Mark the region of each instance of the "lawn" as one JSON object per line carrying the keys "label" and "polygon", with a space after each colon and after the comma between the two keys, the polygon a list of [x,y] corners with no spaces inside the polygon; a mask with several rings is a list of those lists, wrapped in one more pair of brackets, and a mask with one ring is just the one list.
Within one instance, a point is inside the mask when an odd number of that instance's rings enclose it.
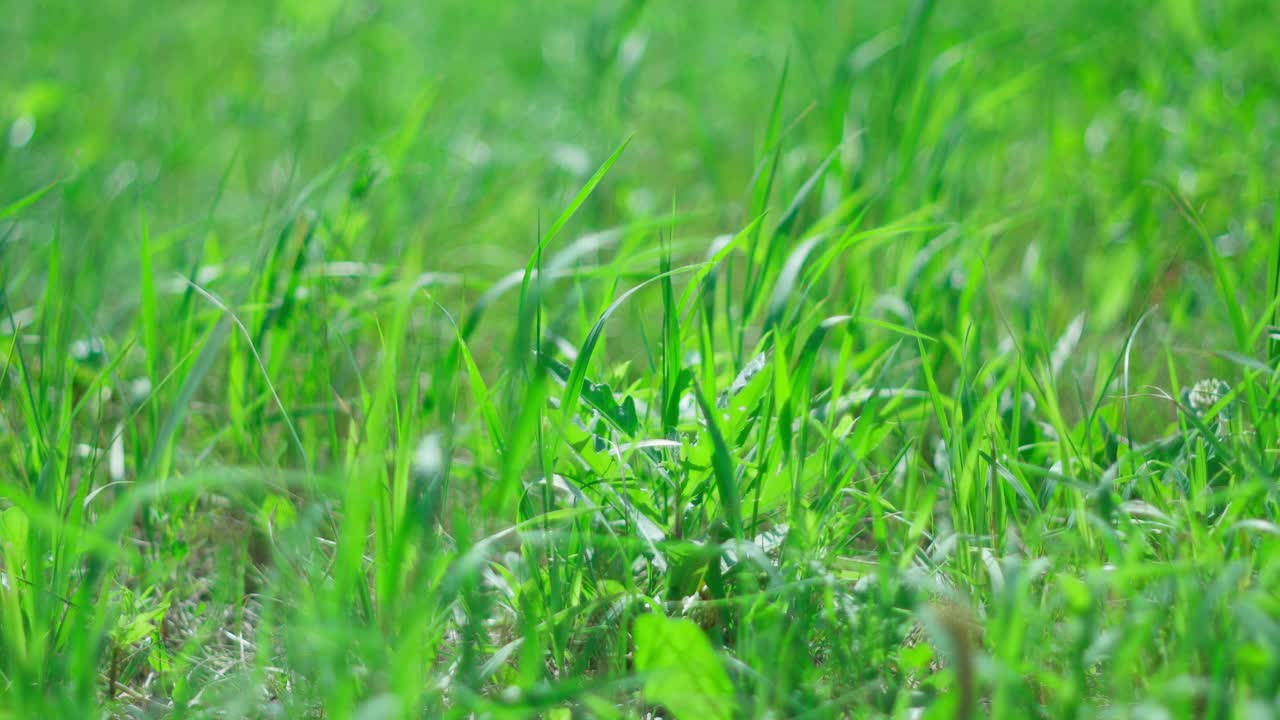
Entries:
{"label": "lawn", "polygon": [[1280,718],[1280,80],[1277,0],[1023,1],[1008,0],[570,0],[183,2],[13,0],[0,21],[0,720],[84,718],[661,718],[672,720],[751,718]]}

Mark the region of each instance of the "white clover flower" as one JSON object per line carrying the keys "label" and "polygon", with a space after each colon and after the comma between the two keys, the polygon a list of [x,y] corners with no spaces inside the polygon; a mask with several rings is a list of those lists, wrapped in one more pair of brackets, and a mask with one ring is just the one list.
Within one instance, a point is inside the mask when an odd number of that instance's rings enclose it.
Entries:
{"label": "white clover flower", "polygon": [[[1207,378],[1199,381],[1192,387],[1188,395],[1188,404],[1195,411],[1202,414],[1206,412],[1221,401],[1230,391],[1229,385],[1224,381],[1214,378]],[[1223,408],[1222,417],[1226,417],[1227,409]]]}
{"label": "white clover flower", "polygon": [[[1183,391],[1183,402],[1196,414],[1203,417],[1215,406],[1219,404],[1230,392],[1230,386],[1224,381],[1214,378],[1209,378],[1198,381],[1191,389]],[[1232,408],[1230,402],[1220,409],[1213,421],[1218,435],[1223,436],[1227,431],[1232,415]]]}

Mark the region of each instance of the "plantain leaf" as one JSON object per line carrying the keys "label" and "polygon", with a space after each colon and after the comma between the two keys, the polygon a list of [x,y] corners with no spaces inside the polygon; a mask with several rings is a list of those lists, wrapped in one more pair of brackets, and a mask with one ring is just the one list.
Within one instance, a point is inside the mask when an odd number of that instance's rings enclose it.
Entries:
{"label": "plantain leaf", "polygon": [[697,624],[687,619],[672,619],[648,613],[636,619],[634,634],[636,670],[644,676],[644,694],[647,702],[664,706],[676,720],[730,720],[735,714],[735,701],[732,684],[712,645]]}

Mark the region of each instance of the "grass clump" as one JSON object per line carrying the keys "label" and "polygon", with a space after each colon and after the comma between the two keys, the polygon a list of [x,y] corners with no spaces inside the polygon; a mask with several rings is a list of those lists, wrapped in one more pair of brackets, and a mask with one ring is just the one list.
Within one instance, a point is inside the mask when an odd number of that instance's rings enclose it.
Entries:
{"label": "grass clump", "polygon": [[0,42],[0,717],[375,718],[1270,717],[1280,710],[1280,534],[1277,482],[1280,226],[1276,220],[1280,78],[1272,66],[1272,2],[1122,4],[1084,1],[1039,8],[1013,2],[755,3],[558,2],[531,10],[501,3],[187,3],[158,7],[108,0],[88,11],[59,2],[11,8]]}

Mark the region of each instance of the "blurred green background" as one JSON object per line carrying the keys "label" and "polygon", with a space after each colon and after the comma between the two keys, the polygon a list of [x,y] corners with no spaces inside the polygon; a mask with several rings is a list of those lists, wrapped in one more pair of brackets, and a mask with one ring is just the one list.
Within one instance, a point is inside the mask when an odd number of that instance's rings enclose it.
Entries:
{"label": "blurred green background", "polygon": [[[6,230],[3,248],[10,294],[31,304],[41,280],[12,268],[38,269],[51,237],[61,235],[79,302],[111,316],[144,220],[163,239],[160,268],[191,267],[212,232],[225,259],[246,260],[292,209],[338,213],[361,176],[382,180],[358,207],[359,241],[324,248],[330,259],[387,261],[419,243],[434,270],[461,270],[481,284],[524,264],[541,214],[552,216],[605,157],[628,136],[634,141],[576,224],[594,229],[670,213],[673,202],[706,237],[741,227],[774,93],[788,61],[779,193],[787,198],[841,141],[813,213],[856,191],[874,199],[871,220],[887,221],[926,206],[973,231],[1000,223],[985,249],[996,276],[1017,271],[1033,246],[1046,278],[1037,287],[1068,317],[1074,304],[1094,306],[1094,329],[1124,325],[1178,283],[1195,281],[1203,247],[1162,186],[1186,195],[1225,255],[1248,255],[1274,225],[1280,74],[1275,71],[1274,2],[871,2],[500,2],[226,2],[140,3],[111,0],[95,4],[8,2],[0,43],[0,200],[11,201],[56,180],[57,197]],[[1172,314],[1197,312],[1196,295],[1179,293]],[[1258,254],[1257,271],[1247,283],[1264,283],[1266,259]]]}

